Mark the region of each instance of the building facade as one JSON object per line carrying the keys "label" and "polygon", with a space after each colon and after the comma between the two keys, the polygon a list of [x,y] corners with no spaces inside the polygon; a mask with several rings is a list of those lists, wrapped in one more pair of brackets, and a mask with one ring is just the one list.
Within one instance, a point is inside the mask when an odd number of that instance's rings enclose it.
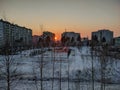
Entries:
{"label": "building facade", "polygon": [[76,46],[80,45],[81,41],[81,38],[80,33],[70,32],[63,32],[61,36],[61,42],[63,46]]}
{"label": "building facade", "polygon": [[104,30],[99,30],[95,32],[92,32],[92,36],[91,34],[92,38],[91,36],[93,42],[97,44],[97,45],[106,44],[110,45],[113,44],[113,31],[108,30],[106,29],[102,29]]}
{"label": "building facade", "polygon": [[42,35],[40,36],[39,41],[39,46],[48,47],[49,46],[53,46],[55,43],[55,34],[51,32],[47,31],[44,31]]}
{"label": "building facade", "polygon": [[120,47],[120,37],[115,37],[114,40],[114,45]]}
{"label": "building facade", "polygon": [[22,27],[15,24],[13,24],[7,21],[3,21],[1,18],[0,23],[0,48],[4,47],[6,44],[10,46],[11,47],[19,47],[24,46],[22,47],[26,46],[30,46],[32,42],[32,30],[25,27]]}

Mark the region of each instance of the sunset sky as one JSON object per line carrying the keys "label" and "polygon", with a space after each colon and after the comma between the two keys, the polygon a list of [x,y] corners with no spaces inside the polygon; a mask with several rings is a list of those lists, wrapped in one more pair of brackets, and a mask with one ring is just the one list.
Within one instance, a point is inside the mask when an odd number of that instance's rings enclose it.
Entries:
{"label": "sunset sky", "polygon": [[65,27],[66,29],[66,31],[72,31],[76,32],[81,33],[81,36],[84,37],[88,36],[89,38],[91,37],[91,33],[92,31],[96,31],[100,29],[108,29],[114,31],[114,36],[120,36],[120,0],[0,0],[0,18],[6,19],[7,20],[13,23],[17,24],[21,26],[24,26],[33,30],[33,35],[40,35],[41,33],[40,27],[42,24],[44,32],[45,31],[50,31],[56,34],[57,37],[60,38],[61,33],[65,31]]}

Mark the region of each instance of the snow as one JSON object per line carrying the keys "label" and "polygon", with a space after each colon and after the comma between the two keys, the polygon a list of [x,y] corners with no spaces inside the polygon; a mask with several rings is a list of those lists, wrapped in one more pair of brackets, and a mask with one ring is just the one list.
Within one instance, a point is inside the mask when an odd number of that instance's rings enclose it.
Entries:
{"label": "snow", "polygon": [[[70,47],[72,51],[69,57],[67,57],[67,52],[52,52],[55,50],[48,51],[45,49],[47,51],[42,54],[39,53],[32,56],[31,57],[31,53],[38,51],[41,51],[41,49],[36,49],[28,50],[20,52],[19,53],[18,55],[14,55],[13,57],[16,61],[18,64],[19,62],[18,67],[17,65],[19,71],[24,74],[23,77],[27,79],[32,79],[34,76],[35,74],[37,77],[39,81],[40,78],[40,71],[41,63],[40,65],[41,59],[42,56],[43,58],[43,78],[52,78],[53,76],[53,62],[54,64],[54,77],[58,79],[54,80],[54,90],[59,90],[60,80],[59,81],[60,75],[60,64],[61,66],[61,77],[65,79],[69,78],[68,77],[68,62],[69,64],[69,75],[71,80],[74,79],[79,78],[75,76],[79,73],[77,72],[80,71],[80,78],[84,80],[91,80],[91,63],[92,59],[91,56],[90,47],[82,47],[79,49],[75,47]],[[115,83],[120,83],[120,60],[116,60],[111,58],[109,58],[107,68],[110,71],[106,71],[108,76],[109,77],[110,77],[112,82]],[[19,83],[13,90],[34,90],[35,86],[35,85],[34,81],[28,80],[21,80]],[[77,87],[83,88],[85,90],[90,90],[91,86],[91,83],[89,82],[84,81],[84,82],[77,83],[73,81],[71,81],[70,84],[70,90],[77,90],[76,86]],[[98,56],[94,57],[94,62],[95,76],[95,80],[99,80],[101,76],[100,75],[100,61]],[[44,90],[50,90],[47,88],[51,88],[52,82],[51,80],[47,81],[43,81],[44,85]],[[109,90],[113,90],[113,87],[117,87],[116,88],[115,90],[119,90],[120,86],[118,84],[114,84],[110,85],[109,84],[105,87]],[[61,82],[61,87],[65,87],[61,89],[63,90],[67,90],[68,84],[67,80]],[[100,88],[100,83],[96,82],[95,85],[96,90],[99,90]],[[0,58],[0,60],[3,60],[4,58],[5,57],[1,55]],[[41,87],[38,85],[39,89]],[[37,83],[40,84],[40,81]],[[1,83],[0,86],[2,85]]]}

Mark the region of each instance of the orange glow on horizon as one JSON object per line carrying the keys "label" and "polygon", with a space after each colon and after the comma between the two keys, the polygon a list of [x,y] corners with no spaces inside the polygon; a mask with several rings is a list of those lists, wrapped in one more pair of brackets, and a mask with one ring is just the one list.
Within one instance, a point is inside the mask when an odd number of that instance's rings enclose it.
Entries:
{"label": "orange glow on horizon", "polygon": [[[91,33],[100,29],[101,29],[105,28],[110,30],[114,32],[114,37],[118,37],[120,35],[119,30],[119,29],[108,27],[100,27],[102,26],[96,27],[88,28],[84,26],[83,26],[73,29],[69,29],[69,28],[65,31],[69,32],[73,31],[74,32],[80,33],[81,38],[85,37],[89,37],[87,38],[91,39]],[[65,32],[64,28],[57,27],[59,28],[55,27],[57,28],[50,28],[47,30],[55,34],[55,36],[54,40],[57,40],[55,41],[61,40],[61,35],[64,31]],[[31,27],[32,31],[32,35],[41,35],[42,34],[40,30],[37,28]]]}
{"label": "orange glow on horizon", "polygon": [[57,40],[57,37],[55,37],[55,40]]}

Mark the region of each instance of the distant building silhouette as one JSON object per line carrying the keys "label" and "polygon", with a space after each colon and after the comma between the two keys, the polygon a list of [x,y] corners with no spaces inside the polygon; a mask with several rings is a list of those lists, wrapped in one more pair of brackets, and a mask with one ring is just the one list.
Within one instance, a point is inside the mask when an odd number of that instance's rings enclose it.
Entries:
{"label": "distant building silhouette", "polygon": [[81,42],[83,46],[88,46],[90,43],[89,39],[87,38],[89,37],[83,37],[82,39],[81,37]]}
{"label": "distant building silhouette", "polygon": [[115,37],[114,40],[114,44],[115,46],[119,46],[120,48],[120,37]]}
{"label": "distant building silhouette", "polygon": [[0,48],[4,47],[6,44],[6,42],[8,46],[13,47],[22,47],[31,46],[32,40],[32,30],[25,27],[22,27],[15,24],[13,24],[7,21],[3,21],[1,18],[0,23]]}
{"label": "distant building silhouette", "polygon": [[96,45],[107,44],[111,45],[112,43],[113,45],[113,31],[108,30],[106,29],[102,29],[104,30],[99,30],[95,32],[92,32],[92,36],[91,34],[92,38],[91,36],[92,40],[92,42],[93,40],[95,44],[96,42]]}
{"label": "distant building silhouette", "polygon": [[70,32],[63,32],[61,36],[61,42],[63,46],[76,46],[80,45],[81,41],[81,38],[80,33]]}
{"label": "distant building silhouette", "polygon": [[38,41],[38,45],[44,47],[53,46],[55,41],[55,34],[51,32],[48,31],[44,31],[42,35],[40,37]]}

